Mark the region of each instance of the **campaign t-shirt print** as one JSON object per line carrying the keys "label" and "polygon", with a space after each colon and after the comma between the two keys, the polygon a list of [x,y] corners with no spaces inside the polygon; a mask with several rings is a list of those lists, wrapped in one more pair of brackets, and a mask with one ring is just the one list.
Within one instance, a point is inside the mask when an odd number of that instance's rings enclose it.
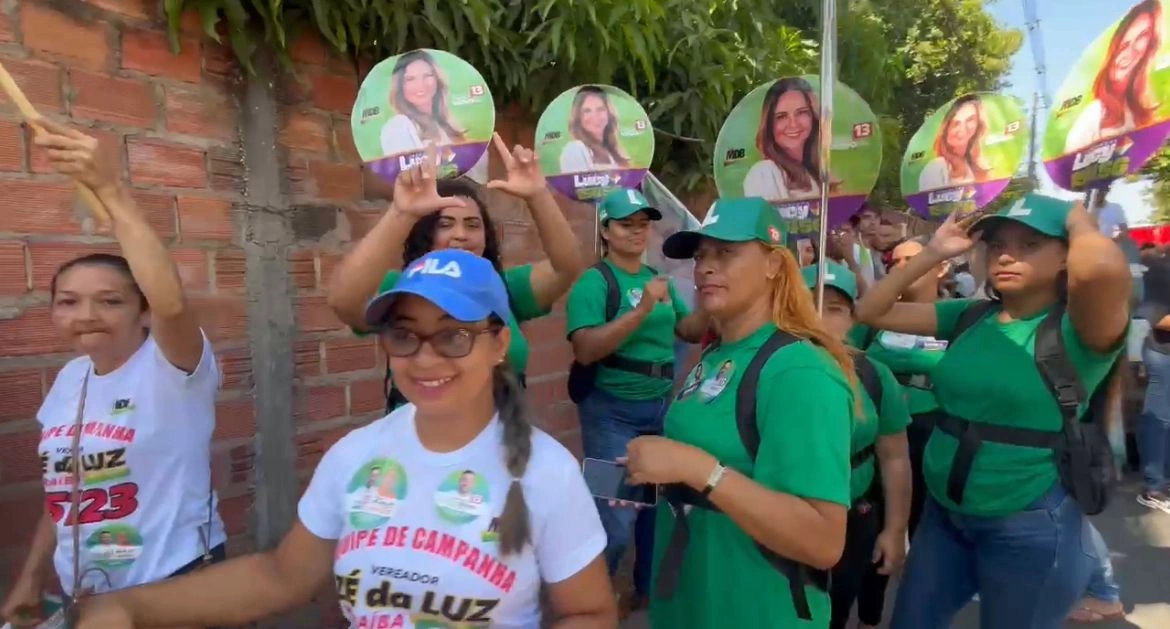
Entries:
{"label": "campaign t-shirt print", "polygon": [[335,584],[340,606],[351,627],[365,629],[539,629],[541,581],[555,582],[573,575],[602,553],[606,536],[573,456],[558,443],[536,430],[529,465],[522,481],[532,520],[533,541],[520,552],[504,558],[498,548],[498,519],[512,479],[504,464],[501,426],[496,419],[468,445],[453,453],[431,453],[419,443],[413,422],[414,406],[405,405],[384,418],[344,436],[323,458],[298,508],[302,523],[317,537],[337,540],[334,561]]}

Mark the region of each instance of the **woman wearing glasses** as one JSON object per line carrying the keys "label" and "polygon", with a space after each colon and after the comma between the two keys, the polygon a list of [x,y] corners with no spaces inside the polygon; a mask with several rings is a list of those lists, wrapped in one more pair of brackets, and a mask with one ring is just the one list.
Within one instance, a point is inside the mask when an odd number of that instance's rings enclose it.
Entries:
{"label": "woman wearing glasses", "polygon": [[[507,172],[507,179],[488,182],[488,187],[524,200],[532,214],[533,221],[548,256],[546,261],[503,269],[500,259],[500,243],[487,207],[473,186],[458,180],[436,181],[434,148],[420,167],[402,173],[395,182],[393,203],[390,208],[342,262],[333,276],[328,298],[331,307],[342,321],[358,332],[365,330],[364,309],[372,295],[394,287],[404,269],[429,251],[446,248],[462,249],[488,259],[504,280],[514,320],[507,322],[512,331],[508,359],[523,384],[530,348],[518,325],[548,314],[554,302],[566,292],[585,266],[573,230],[551,194],[532,151],[516,145],[511,152],[497,134],[493,143],[503,159]],[[406,402],[402,392],[393,386],[387,369],[387,411]]]}
{"label": "woman wearing glasses", "polygon": [[[214,404],[220,377],[213,352],[185,298],[175,263],[110,167],[118,160],[101,159],[96,139],[46,119],[45,132],[35,139],[55,169],[93,190],[110,214],[112,229],[124,255],[91,254],[64,263],[50,282],[52,323],[78,355],[60,370],[37,415],[43,433],[38,449],[41,456],[46,505],[21,572],[1,610],[5,620],[22,626],[39,616],[41,591],[50,573],[49,557],[66,595],[114,590],[156,581],[223,558],[225,535],[210,487],[210,444],[215,418]],[[83,454],[83,465],[74,473],[74,452]]]}
{"label": "woman wearing glasses", "polygon": [[[399,387],[411,403],[339,440],[325,455],[299,505],[297,522],[275,550],[236,559],[185,577],[92,599],[83,608],[80,629],[103,629],[190,624],[216,626],[245,624],[309,601],[327,583],[335,583],[341,609],[351,627],[496,627],[536,629],[546,620],[555,629],[616,629],[616,609],[603,557],[606,536],[574,456],[551,437],[532,428],[524,394],[506,358],[511,341],[510,314],[503,280],[489,261],[468,251],[442,250],[427,254],[408,267],[394,288],[373,299],[363,320],[366,327],[379,330]],[[394,473],[394,491],[353,501],[350,493]],[[548,619],[542,619],[542,594],[547,597]]]}

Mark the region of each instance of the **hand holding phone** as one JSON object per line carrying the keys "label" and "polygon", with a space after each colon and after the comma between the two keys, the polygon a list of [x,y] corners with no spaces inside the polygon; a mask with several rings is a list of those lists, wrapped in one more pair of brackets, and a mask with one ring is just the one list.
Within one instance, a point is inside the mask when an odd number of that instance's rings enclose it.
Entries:
{"label": "hand holding phone", "polygon": [[593,496],[602,499],[620,503],[631,503],[636,506],[653,506],[657,504],[658,496],[657,485],[632,485],[628,483],[626,467],[614,461],[585,458],[582,467],[586,484]]}

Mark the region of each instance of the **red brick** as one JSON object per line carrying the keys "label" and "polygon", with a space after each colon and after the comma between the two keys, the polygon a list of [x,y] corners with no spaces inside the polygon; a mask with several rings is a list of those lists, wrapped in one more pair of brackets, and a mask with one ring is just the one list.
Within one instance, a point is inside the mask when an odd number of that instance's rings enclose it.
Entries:
{"label": "red brick", "polygon": [[548,379],[542,379],[538,382],[530,382],[527,389],[528,397],[534,408],[542,408],[548,405],[563,401],[567,395],[567,376],[558,376]]}
{"label": "red brick", "polygon": [[326,373],[333,374],[354,371],[368,370],[376,367],[375,356],[375,344],[372,338],[348,338],[325,341],[325,357]]}
{"label": "red brick", "polygon": [[250,349],[246,348],[237,348],[219,352],[217,359],[222,376],[222,389],[226,391],[237,389],[250,390],[252,386],[252,370]]}
{"label": "red brick", "polygon": [[316,267],[315,256],[312,251],[297,251],[289,253],[289,270],[290,280],[293,286],[299,289],[312,289],[316,287]]}
{"label": "red brick", "polygon": [[328,116],[312,113],[291,113],[285,117],[279,140],[286,148],[308,152],[324,154],[329,151],[330,122]]}
{"label": "red brick", "polygon": [[568,401],[563,401],[549,406],[535,418],[537,426],[554,437],[570,433],[579,430],[579,425],[576,405]]}
{"label": "red brick", "polygon": [[0,171],[18,172],[24,170],[24,155],[23,132],[20,125],[14,122],[6,121],[0,121]]}
{"label": "red brick", "polygon": [[220,500],[218,504],[220,515],[224,523],[225,531],[228,535],[238,535],[246,532],[248,519],[253,499],[251,494],[242,495]]}
{"label": "red brick", "polygon": [[[23,547],[13,561],[24,561],[27,547],[36,529],[36,525],[44,511],[44,496],[40,487],[31,487],[27,492],[23,492],[19,495],[8,495],[0,501],[0,513],[5,514],[0,520],[0,539],[5,541],[4,546],[23,543]],[[28,456],[17,451],[24,443],[6,444],[4,440],[0,440],[0,476],[7,478],[5,471],[9,456]],[[16,563],[8,563],[15,570]],[[11,447],[12,455],[7,453]]]}
{"label": "red brick", "polygon": [[[120,134],[102,129],[86,128],[77,129],[99,141],[99,151],[103,159],[115,159],[119,162],[115,172],[121,173],[123,160],[123,138]],[[34,144],[35,133],[29,128],[25,128],[25,142],[29,152],[29,171],[35,173],[57,173],[48,160],[47,151]]]}
{"label": "red brick", "polygon": [[319,261],[319,267],[320,289],[327,289],[332,279],[335,270],[337,266],[342,261],[343,256],[336,254],[328,254],[323,252],[318,254]]}
{"label": "red brick", "polygon": [[209,269],[207,257],[207,252],[201,249],[189,248],[185,249],[175,249],[171,251],[171,255],[177,267],[182,284],[185,289],[198,291],[205,290],[209,287]]}
{"label": "red brick", "polygon": [[[22,295],[28,290],[28,284],[25,266],[24,243],[17,241],[0,242],[0,295]],[[3,394],[0,394],[0,399],[4,399]]]}
{"label": "red brick", "polygon": [[122,68],[139,71],[150,75],[190,82],[199,82],[201,75],[201,64],[202,58],[199,40],[193,37],[182,37],[180,43],[180,52],[176,54],[172,52],[167,35],[161,31],[128,29],[122,33]]}
{"label": "red brick", "polygon": [[235,233],[232,221],[232,204],[226,200],[208,197],[189,196],[179,195],[178,200],[178,209],[180,228],[184,240],[211,240],[230,241]]}
{"label": "red brick", "polygon": [[296,319],[298,327],[301,332],[320,332],[340,329],[342,324],[327,305],[323,296],[309,296],[298,298],[296,306]]}
{"label": "red brick", "polygon": [[318,74],[310,78],[311,91],[314,104],[321,109],[338,113],[351,114],[357,94],[357,83],[354,77],[334,74]]}
{"label": "red brick", "polygon": [[118,13],[122,15],[137,18],[154,18],[157,14],[156,10],[158,3],[152,0],[81,0],[85,3],[106,10]]}
{"label": "red brick", "polygon": [[150,192],[141,190],[132,190],[131,194],[137,206],[146,216],[147,220],[160,238],[167,239],[173,238],[177,232],[176,223],[175,196],[170,194]]}
{"label": "red brick", "polygon": [[386,402],[384,377],[377,378],[355,381],[350,383],[350,414],[355,415],[385,411]]}
{"label": "red brick", "polygon": [[360,164],[362,161],[353,140],[353,136],[348,116],[344,117],[335,117],[333,123],[332,136],[337,158],[347,164]]}
{"label": "red brick", "polygon": [[10,42],[15,41],[15,36],[12,22],[8,15],[0,13],[0,42]]}
{"label": "red brick", "polygon": [[151,85],[142,80],[119,78],[76,70],[70,72],[70,82],[74,96],[72,114],[77,117],[102,121],[124,126],[142,128],[153,127],[156,117],[155,97]]}
{"label": "red brick", "polygon": [[[538,347],[549,345],[563,341],[565,337],[565,322],[563,314],[555,312],[551,315],[527,322],[523,326],[523,331],[531,346]],[[563,369],[567,371],[567,362]]]}
{"label": "red brick", "polygon": [[316,198],[333,201],[348,202],[360,200],[363,194],[361,169],[356,166],[323,161],[310,161],[308,165],[309,174],[313,182]]}
{"label": "red brick", "polygon": [[34,419],[42,401],[42,392],[41,388],[42,372],[38,369],[0,372],[0,398],[4,399],[4,404],[0,406],[0,423],[18,420],[29,420]]}
{"label": "red brick", "polygon": [[117,254],[121,252],[117,244],[109,243],[35,242],[28,245],[30,275],[33,290],[42,291],[48,291],[53,276],[61,265],[78,257],[94,253],[106,253]]}
{"label": "red brick", "polygon": [[206,186],[208,178],[205,152],[201,149],[146,139],[128,138],[127,145],[131,181],[138,185],[148,185],[153,184],[176,187],[196,188]]}
{"label": "red brick", "polygon": [[0,320],[0,347],[3,347],[5,356],[29,356],[57,352],[64,352],[71,349],[52,323],[48,307],[44,306],[29,307],[14,318]]}
{"label": "red brick", "polygon": [[216,145],[209,147],[207,153],[211,183],[210,187],[214,190],[240,195],[244,193],[244,183],[248,175],[243,163],[243,154],[238,145],[233,143],[229,145]]}
{"label": "red brick", "polygon": [[326,48],[320,36],[314,31],[307,29],[291,43],[289,51],[293,60],[302,64],[323,66],[326,60]]}
{"label": "red brick", "polygon": [[72,234],[80,231],[80,225],[75,216],[75,198],[76,188],[74,184],[60,181],[50,182],[30,180],[10,180],[3,183],[3,192],[0,196],[0,232],[41,233]]}
{"label": "red brick", "polygon": [[74,65],[96,70],[107,69],[110,52],[106,24],[102,22],[87,24],[36,3],[26,2],[21,5],[20,14],[24,45],[31,49],[67,59]]}
{"label": "red brick", "polygon": [[247,322],[246,303],[241,296],[218,295],[214,296],[200,296],[191,298],[192,307],[196,309],[201,326],[211,340],[216,342],[229,339],[245,339],[247,335]]}
{"label": "red brick", "polygon": [[[213,83],[226,84],[228,79],[234,76],[239,68],[235,55],[228,46],[204,40],[203,48],[204,66],[207,74]],[[202,31],[201,25],[197,30]]]}
{"label": "red brick", "polygon": [[[39,61],[7,59],[2,59],[3,64],[27,98],[41,113],[62,111],[63,106],[61,79],[61,71],[57,66]],[[6,95],[0,92],[0,102],[7,103],[6,108],[16,112],[15,105],[10,105]]]}
{"label": "red brick", "polygon": [[298,407],[295,414],[298,418],[313,421],[318,421],[336,418],[346,415],[346,388],[343,384],[332,386],[302,387],[298,392]]}
{"label": "red brick", "polygon": [[246,285],[246,259],[243,250],[235,248],[216,250],[214,261],[215,271],[215,285],[217,289],[226,290],[244,289]]}
{"label": "red brick", "polygon": [[371,211],[351,209],[347,209],[345,215],[350,226],[351,240],[356,241],[366,236],[382,215],[382,210],[376,211]]}
{"label": "red brick", "polygon": [[181,85],[168,85],[165,89],[165,105],[164,112],[167,129],[176,133],[204,138],[234,141],[238,139],[236,108],[224,92],[210,88]]}
{"label": "red brick", "polygon": [[216,426],[213,439],[218,440],[236,438],[251,437],[255,432],[255,424],[254,409],[252,399],[247,397],[234,400],[222,400],[216,403]]}
{"label": "red brick", "polygon": [[566,341],[539,345],[532,345],[527,371],[531,374],[548,374],[566,372],[573,359],[572,346]]}
{"label": "red brick", "polygon": [[322,371],[321,362],[320,342],[316,340],[303,340],[294,343],[294,369],[297,376],[313,376],[320,375]]}

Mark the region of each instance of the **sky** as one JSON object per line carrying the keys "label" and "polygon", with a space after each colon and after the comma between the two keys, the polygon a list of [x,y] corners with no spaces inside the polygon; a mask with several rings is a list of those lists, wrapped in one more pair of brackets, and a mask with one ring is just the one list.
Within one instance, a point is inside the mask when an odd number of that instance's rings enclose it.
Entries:
{"label": "sky", "polygon": [[[1081,53],[1107,28],[1117,21],[1137,0],[1034,0],[1043,43],[1047,74],[1046,82],[1049,99],[1053,99],[1069,71],[1077,61]],[[1007,78],[1010,85],[1005,92],[1022,99],[1030,108],[1033,94],[1038,86],[1030,39],[1027,33],[1024,5],[1027,0],[996,0],[988,3],[988,10],[1002,25],[1022,29],[1025,34],[1025,43],[1013,59],[1013,67]],[[1151,209],[1143,194],[1148,184],[1118,182],[1113,187],[1107,200],[1122,205],[1130,225],[1147,223]],[[1080,196],[1054,187],[1042,165],[1039,170],[1042,192],[1068,198],[1076,198]],[[1039,137],[1042,137],[1044,124],[1049,112],[1042,109],[1038,121]]]}

